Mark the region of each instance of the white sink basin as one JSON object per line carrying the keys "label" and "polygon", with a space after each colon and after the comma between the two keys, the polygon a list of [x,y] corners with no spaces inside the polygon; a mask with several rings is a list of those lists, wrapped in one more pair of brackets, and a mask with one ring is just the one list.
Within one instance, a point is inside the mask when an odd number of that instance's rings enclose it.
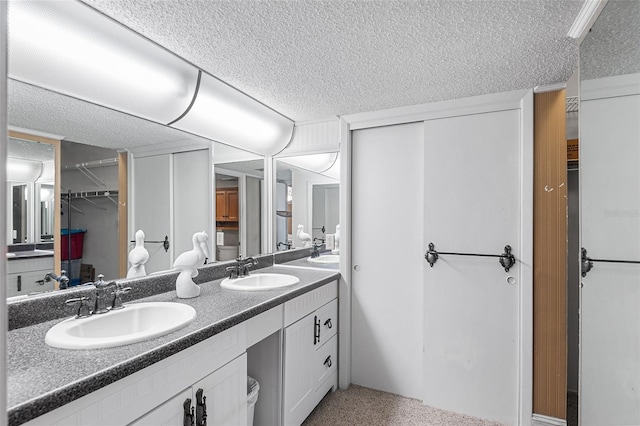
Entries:
{"label": "white sink basin", "polygon": [[255,291],[270,290],[293,285],[299,283],[299,278],[287,274],[265,273],[256,273],[248,276],[235,279],[226,278],[221,283],[221,287],[232,290]]}
{"label": "white sink basin", "polygon": [[306,260],[311,263],[322,264],[338,264],[340,256],[338,255],[321,255],[320,257],[314,258],[310,257]]}
{"label": "white sink basin", "polygon": [[167,334],[192,322],[196,316],[196,310],[187,304],[169,302],[147,302],[127,305],[122,309],[102,314],[97,314],[87,318],[70,318],[55,325],[46,333],[45,342],[50,346],[66,349],[93,349],[114,347],[139,342]]}

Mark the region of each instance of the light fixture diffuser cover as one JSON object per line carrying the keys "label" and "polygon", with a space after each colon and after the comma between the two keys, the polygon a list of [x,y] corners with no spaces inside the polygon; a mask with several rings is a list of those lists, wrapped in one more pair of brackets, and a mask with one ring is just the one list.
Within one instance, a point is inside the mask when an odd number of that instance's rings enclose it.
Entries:
{"label": "light fixture diffuser cover", "polygon": [[206,73],[202,73],[201,81],[195,102],[187,114],[171,126],[179,129],[239,148],[263,155],[274,155],[284,149],[291,139],[294,123],[289,119],[276,112],[243,93]]}
{"label": "light fixture diffuser cover", "polygon": [[34,85],[163,124],[173,121],[185,111],[193,98],[197,81],[198,70],[183,60],[145,38],[82,3],[75,1],[11,1],[9,5],[8,28],[9,65],[8,72],[10,78]]}

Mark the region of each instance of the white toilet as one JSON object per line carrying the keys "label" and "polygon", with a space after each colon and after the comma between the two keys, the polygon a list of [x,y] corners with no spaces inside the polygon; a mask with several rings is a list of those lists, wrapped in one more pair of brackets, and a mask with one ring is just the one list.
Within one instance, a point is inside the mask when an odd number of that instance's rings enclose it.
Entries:
{"label": "white toilet", "polygon": [[219,261],[232,260],[238,258],[239,246],[216,246],[217,253],[217,260]]}

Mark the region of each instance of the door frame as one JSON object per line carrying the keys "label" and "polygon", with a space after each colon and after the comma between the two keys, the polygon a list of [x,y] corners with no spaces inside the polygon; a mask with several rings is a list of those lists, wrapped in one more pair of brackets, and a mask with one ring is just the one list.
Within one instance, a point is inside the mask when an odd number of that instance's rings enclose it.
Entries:
{"label": "door frame", "polygon": [[533,90],[514,91],[384,110],[340,116],[340,147],[341,163],[340,208],[341,237],[340,270],[342,277],[339,293],[340,305],[339,386],[343,389],[348,388],[351,382],[351,314],[352,292],[352,196],[351,192],[352,130],[393,125],[467,115],[510,110],[520,110],[520,124],[521,167],[520,174],[521,195],[520,224],[520,245],[516,249],[521,268],[521,289],[519,297],[519,310],[518,409],[519,425],[530,425],[532,421],[533,381],[533,168]]}

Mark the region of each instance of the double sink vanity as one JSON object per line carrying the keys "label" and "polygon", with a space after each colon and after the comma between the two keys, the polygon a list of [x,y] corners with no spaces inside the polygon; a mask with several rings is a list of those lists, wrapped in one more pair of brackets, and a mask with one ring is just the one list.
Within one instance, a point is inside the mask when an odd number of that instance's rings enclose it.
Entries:
{"label": "double sink vanity", "polygon": [[8,302],[9,318],[7,373],[9,424],[141,425],[174,424],[247,425],[247,373],[261,385],[255,411],[256,424],[300,424],[328,391],[337,388],[338,264],[315,264],[308,262],[309,248],[259,256],[249,275],[230,280],[228,270],[232,262],[213,263],[200,268],[196,282],[202,288],[199,297],[178,300],[175,290],[176,272],[125,281],[132,290],[121,294],[125,307],[85,318],[73,318],[79,309],[65,304],[68,299],[90,299],[79,303],[91,303],[96,289],[88,286]]}

